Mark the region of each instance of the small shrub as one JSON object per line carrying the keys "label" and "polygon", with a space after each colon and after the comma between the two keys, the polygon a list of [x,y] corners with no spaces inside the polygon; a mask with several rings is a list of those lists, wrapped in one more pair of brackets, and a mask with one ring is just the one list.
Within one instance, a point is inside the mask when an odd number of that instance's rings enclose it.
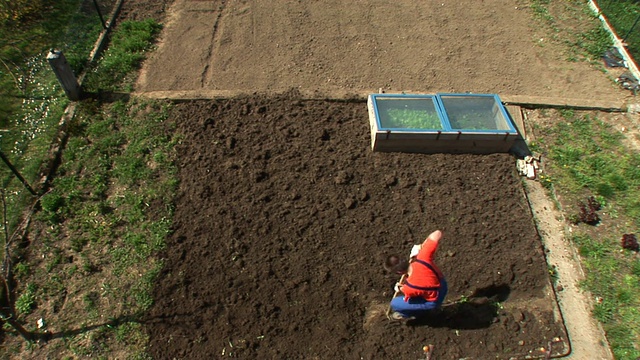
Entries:
{"label": "small shrub", "polygon": [[41,205],[44,211],[55,213],[64,205],[64,200],[62,196],[58,194],[52,193],[44,195],[41,199]]}
{"label": "small shrub", "polygon": [[48,193],[41,198],[40,203],[42,207],[45,218],[45,220],[52,224],[57,224],[62,222],[63,218],[62,213],[62,209],[65,204],[65,200],[61,195],[54,193]]}
{"label": "small shrub", "polygon": [[29,275],[30,271],[28,265],[22,262],[16,264],[13,270],[15,276],[19,278],[23,278]]}

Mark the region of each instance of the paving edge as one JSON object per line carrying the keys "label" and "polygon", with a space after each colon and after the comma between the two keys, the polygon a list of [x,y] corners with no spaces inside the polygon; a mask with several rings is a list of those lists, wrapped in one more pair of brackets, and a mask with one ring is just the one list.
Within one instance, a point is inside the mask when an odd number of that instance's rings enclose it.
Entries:
{"label": "paving edge", "polygon": [[[570,108],[578,110],[594,110],[610,112],[626,112],[640,108],[640,105],[623,101],[608,101],[597,99],[588,99],[553,97],[547,97],[523,95],[498,94],[502,102],[508,105],[516,105],[528,108]],[[288,93],[287,91],[249,92],[242,90],[217,90],[195,89],[196,90],[144,91],[135,91],[130,95],[153,99],[184,101],[199,100],[228,99],[259,95],[264,96],[277,96]],[[373,90],[343,91],[334,91],[328,92],[297,90],[302,100],[365,101],[370,94],[376,94],[380,91]],[[425,92],[413,91],[389,91],[384,92],[390,94],[426,94],[443,93],[436,91]]]}
{"label": "paving edge", "polygon": [[[554,194],[550,193],[537,181],[523,180],[524,192],[530,208],[540,238],[544,246],[547,264],[555,269],[557,276],[556,285],[563,287],[553,289],[569,339],[570,353],[564,358],[571,359],[610,360],[614,358],[603,327],[592,315],[593,302],[591,293],[580,288],[580,281],[586,277],[581,264],[579,255],[573,245],[567,237],[571,230],[558,203],[553,200]],[[523,121],[526,128],[531,131],[531,126],[527,121],[526,116],[523,112]],[[528,131],[527,142],[534,140],[533,132]]]}

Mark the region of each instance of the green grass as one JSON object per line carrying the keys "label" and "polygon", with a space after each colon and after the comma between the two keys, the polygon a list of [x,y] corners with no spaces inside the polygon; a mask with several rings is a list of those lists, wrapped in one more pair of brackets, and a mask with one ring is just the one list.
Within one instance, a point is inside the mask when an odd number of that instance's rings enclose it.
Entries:
{"label": "green grass", "polygon": [[[0,16],[0,130],[0,148],[30,185],[34,185],[39,179],[38,173],[41,165],[48,155],[50,145],[57,132],[60,119],[68,102],[61,87],[46,61],[46,55],[51,47],[62,50],[77,75],[86,67],[88,56],[103,26],[93,6],[86,6],[81,10],[82,0],[63,0],[52,3],[37,0],[8,2],[0,7],[4,16]],[[0,167],[0,181],[6,195],[8,229],[16,229],[22,211],[35,200],[3,163]],[[92,3],[88,0],[83,0],[87,5]]]}
{"label": "green grass", "polygon": [[640,166],[640,155],[624,146],[624,135],[597,117],[567,110],[557,112],[553,126],[537,127],[539,142],[534,146],[548,157],[544,173],[551,181],[546,185],[558,194],[564,210],[570,216],[575,210],[575,202],[588,196],[595,195],[602,205],[602,225],[596,226],[582,224],[573,228],[571,239],[579,252],[586,275],[582,286],[593,294],[596,300],[593,316],[602,323],[616,359],[635,359],[640,357],[640,349],[635,344],[640,344],[640,261],[635,253],[621,248],[622,234],[635,233],[640,226]]}
{"label": "green grass", "polygon": [[[39,255],[21,260],[16,268],[18,299],[16,303],[22,320],[32,323],[29,317],[34,308],[40,309],[38,314],[59,329],[76,330],[86,328],[75,335],[65,336],[62,343],[56,343],[61,357],[90,356],[96,358],[108,358],[113,349],[124,350],[134,358],[145,358],[144,349],[147,339],[135,318],[153,306],[152,290],[162,265],[155,255],[165,247],[165,240],[170,231],[173,208],[171,204],[177,186],[176,171],[173,166],[175,140],[168,120],[169,104],[135,99],[104,104],[97,100],[87,99],[78,104],[75,117],[68,123],[69,139],[64,150],[61,164],[50,191],[40,199],[41,210],[32,218],[31,237],[38,240],[29,249]],[[86,78],[90,91],[100,92],[124,89],[160,30],[160,26],[152,21],[122,22],[113,34],[110,46]],[[52,112],[53,107],[35,101],[33,107],[23,111],[39,119],[30,122],[31,129],[47,128],[39,120],[45,113],[53,117],[51,129],[54,134],[62,112]],[[47,150],[53,135],[44,136],[39,133],[25,138],[24,150],[31,151],[40,141]],[[31,174],[43,160],[29,157],[30,162],[17,162],[21,170]],[[40,98],[53,102],[62,91],[52,85],[40,93]],[[103,316],[113,320],[94,331],[88,329],[98,323],[104,323]],[[67,102],[62,100],[57,105],[61,110]],[[30,171],[27,165],[32,163],[34,168]],[[59,312],[63,303],[65,311]]]}
{"label": "green grass", "polygon": [[113,34],[109,50],[99,61],[98,66],[100,71],[90,73],[85,80],[83,85],[86,92],[113,91],[131,91],[131,82],[127,81],[127,76],[137,70],[145,56],[146,51],[150,50],[154,39],[159,33],[161,29],[161,25],[152,20],[145,20],[140,22],[126,21],[119,25],[117,32]]}
{"label": "green grass", "polygon": [[640,59],[640,23],[635,23],[640,15],[640,3],[634,0],[598,0],[597,3],[600,9],[611,25],[614,29],[618,36],[628,44],[627,49],[634,59]]}
{"label": "green grass", "polygon": [[[132,346],[131,353],[140,353],[144,346],[142,328],[130,322],[153,305],[152,289],[163,263],[155,260],[155,255],[165,247],[165,240],[170,231],[172,209],[170,205],[177,183],[172,163],[175,141],[167,123],[168,105],[152,102],[132,100],[127,103],[119,102],[104,106],[100,112],[86,112],[83,106],[75,119],[73,140],[68,143],[58,177],[53,181],[52,190],[42,199],[43,207],[34,220],[42,222],[52,238],[42,242],[47,245],[40,251],[47,260],[40,266],[34,264],[27,266],[33,274],[31,278],[48,278],[36,297],[44,302],[53,301],[71,289],[89,325],[100,321],[98,314],[129,322],[112,326],[101,332],[105,348],[87,348],[81,334],[68,340],[67,351],[77,354],[108,354],[110,346]],[[116,339],[125,329],[131,339],[121,344]],[[71,321],[70,327],[78,327],[77,322]]]}

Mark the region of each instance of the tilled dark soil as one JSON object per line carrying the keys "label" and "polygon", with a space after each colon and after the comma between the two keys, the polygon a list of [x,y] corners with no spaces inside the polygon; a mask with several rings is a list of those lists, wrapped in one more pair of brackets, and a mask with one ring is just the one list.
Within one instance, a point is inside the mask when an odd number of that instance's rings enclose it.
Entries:
{"label": "tilled dark soil", "polygon": [[[301,101],[293,93],[278,97],[249,97],[237,99],[176,103],[172,115],[182,140],[178,148],[180,186],[175,204],[174,231],[164,255],[166,265],[155,290],[155,304],[147,320],[151,354],[158,359],[264,358],[345,359],[424,359],[423,345],[434,344],[433,359],[492,358],[545,354],[540,350],[556,337],[567,338],[557,311],[543,250],[511,154],[475,155],[372,153],[365,102]],[[385,273],[382,263],[388,253],[405,254],[436,228],[445,232],[436,259],[450,285],[448,304],[440,315],[411,327],[389,321],[384,315],[398,277]],[[556,354],[567,352],[565,342],[554,347]]]}

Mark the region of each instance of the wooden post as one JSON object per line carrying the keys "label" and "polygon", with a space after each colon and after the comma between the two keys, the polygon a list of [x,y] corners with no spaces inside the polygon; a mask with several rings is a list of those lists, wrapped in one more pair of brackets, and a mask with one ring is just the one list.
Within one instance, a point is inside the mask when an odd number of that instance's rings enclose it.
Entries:
{"label": "wooden post", "polygon": [[70,100],[75,101],[80,100],[80,86],[71,68],[62,52],[51,49],[47,57],[49,63],[61,84],[66,94]]}

